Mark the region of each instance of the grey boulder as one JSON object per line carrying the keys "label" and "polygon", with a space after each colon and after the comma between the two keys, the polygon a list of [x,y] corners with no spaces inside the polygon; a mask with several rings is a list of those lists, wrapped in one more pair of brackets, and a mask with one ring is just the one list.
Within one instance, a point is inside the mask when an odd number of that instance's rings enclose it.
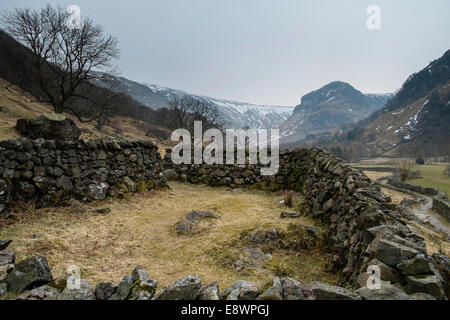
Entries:
{"label": "grey boulder", "polygon": [[316,300],[360,300],[360,297],[352,292],[344,288],[330,285],[320,282],[314,282],[308,286]]}
{"label": "grey boulder", "polygon": [[220,296],[218,283],[216,282],[212,282],[200,288],[197,298],[197,300],[211,300],[215,301],[216,300],[220,300]]}
{"label": "grey boulder", "polygon": [[385,239],[381,239],[378,244],[376,251],[376,258],[378,259],[387,265],[393,267],[403,262],[412,258],[420,252],[412,248],[404,246],[394,242]]}
{"label": "grey boulder", "polygon": [[113,283],[109,282],[99,282],[95,288],[95,295],[97,300],[108,300],[114,293],[117,287]]}
{"label": "grey boulder", "polygon": [[0,251],[0,267],[13,264],[15,263],[15,256],[13,252],[8,250],[2,250],[4,251]]}
{"label": "grey boulder", "polygon": [[4,250],[9,246],[12,241],[13,240],[6,240],[0,239],[0,251],[3,250]]}
{"label": "grey boulder", "polygon": [[46,285],[33,289],[17,298],[19,299],[17,300],[56,300],[60,292],[59,290],[55,288],[48,285]]}
{"label": "grey boulder", "polygon": [[133,284],[131,289],[131,293],[129,299],[130,300],[151,300],[154,295],[156,291],[157,285],[157,281],[152,279],[146,272],[145,270],[139,267],[136,267],[133,272],[132,275]]}
{"label": "grey boulder", "polygon": [[15,265],[14,269],[9,273],[4,281],[8,285],[8,289],[12,292],[18,294],[23,292],[24,290],[31,289],[38,287],[52,281],[53,277],[47,261],[45,257],[41,256],[35,256],[21,261]]}
{"label": "grey boulder", "polygon": [[103,200],[106,198],[108,189],[109,189],[109,185],[105,182],[103,182],[96,184],[92,184],[88,186],[89,196],[94,200]]}
{"label": "grey boulder", "polygon": [[409,296],[401,289],[389,284],[384,284],[386,285],[382,285],[380,289],[370,289],[365,287],[358,289],[355,293],[359,295],[364,300],[409,300]]}
{"label": "grey boulder", "polygon": [[154,300],[195,300],[202,285],[199,277],[195,275],[191,275],[178,280],[174,283],[167,287],[163,289],[155,296]]}
{"label": "grey boulder", "polygon": [[412,276],[407,276],[406,279],[407,284],[405,286],[405,291],[410,294],[419,293],[417,292],[429,294],[437,299],[444,299],[445,297],[444,291],[442,285],[442,284],[437,275],[416,275]]}
{"label": "grey boulder", "polygon": [[247,281],[243,280],[239,280],[231,286],[225,289],[221,294],[221,300],[254,300],[259,296],[259,291],[256,285]]}
{"label": "grey boulder", "polygon": [[57,300],[95,300],[96,298],[94,290],[90,283],[86,280],[84,279],[80,279],[79,286],[77,287],[69,287],[67,286],[57,298]]}
{"label": "grey boulder", "polygon": [[123,279],[118,285],[117,288],[114,293],[108,300],[126,300],[130,294],[130,290],[134,282],[132,277],[128,275],[126,275]]}
{"label": "grey boulder", "polygon": [[282,278],[281,281],[282,285],[283,299],[286,300],[308,300],[307,296],[305,295],[305,291],[306,287],[296,280],[295,280],[291,278]]}
{"label": "grey boulder", "polygon": [[430,268],[430,264],[426,257],[422,254],[418,254],[413,258],[405,261],[397,265],[397,268],[405,275],[409,275],[428,274],[433,272]]}
{"label": "grey boulder", "polygon": [[276,277],[273,280],[268,283],[260,290],[260,294],[257,299],[258,300],[283,300],[283,291],[282,284],[280,278]]}

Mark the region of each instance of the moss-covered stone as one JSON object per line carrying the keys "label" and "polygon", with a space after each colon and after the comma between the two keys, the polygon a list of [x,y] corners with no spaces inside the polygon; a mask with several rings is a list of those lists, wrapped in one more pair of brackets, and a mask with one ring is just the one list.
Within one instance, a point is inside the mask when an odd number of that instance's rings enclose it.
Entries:
{"label": "moss-covered stone", "polygon": [[137,187],[136,192],[139,193],[145,192],[147,189],[147,185],[145,181],[140,181],[137,183]]}
{"label": "moss-covered stone", "polygon": [[146,185],[147,185],[147,189],[149,190],[153,190],[156,186],[156,184],[154,180],[150,179],[151,180],[147,180]]}
{"label": "moss-covered stone", "polygon": [[117,186],[118,191],[125,194],[128,193],[129,193],[129,191],[128,187],[124,184],[118,183]]}

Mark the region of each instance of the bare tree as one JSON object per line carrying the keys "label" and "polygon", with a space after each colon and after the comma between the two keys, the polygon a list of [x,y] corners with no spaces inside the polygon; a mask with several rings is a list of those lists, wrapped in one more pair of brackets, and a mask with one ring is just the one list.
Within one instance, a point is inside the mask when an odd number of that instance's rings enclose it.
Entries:
{"label": "bare tree", "polygon": [[399,177],[401,181],[405,181],[409,178],[410,178],[413,172],[412,171],[413,167],[415,166],[415,162],[414,161],[410,159],[404,158],[405,159],[400,159],[396,161],[396,173],[398,177]]}
{"label": "bare tree", "polygon": [[219,111],[215,105],[208,101],[188,96],[183,96],[181,97],[172,99],[170,102],[170,107],[166,119],[166,126],[173,130],[174,129],[182,128],[186,129],[192,133],[194,132],[194,121],[201,121],[203,132],[211,128],[216,128],[222,130],[225,126],[225,122],[221,119]]}
{"label": "bare tree", "polygon": [[[80,86],[82,94],[77,94],[73,99],[69,100],[66,109],[76,116],[80,122],[95,122],[96,129],[100,130],[114,116],[120,114],[119,105],[126,105],[129,98],[126,94],[119,89],[119,85],[112,78],[108,77],[102,81],[102,86],[84,85]],[[82,103],[78,103],[80,99]],[[74,102],[77,106],[73,106]],[[81,104],[83,107],[79,108]]]}
{"label": "bare tree", "polygon": [[[33,52],[36,57],[31,64],[27,60],[27,64],[22,68],[26,73],[27,77],[38,84],[43,93],[42,97],[39,97],[41,101],[49,103],[53,106],[55,113],[61,113],[69,108],[69,100],[75,97],[86,98],[79,89],[85,83],[99,78],[104,74],[94,71],[113,71],[112,61],[119,56],[117,41],[114,37],[106,35],[103,27],[95,24],[88,17],[82,20],[79,29],[71,29],[66,25],[70,15],[61,6],[53,7],[49,5],[40,10],[34,10],[27,8],[17,8],[12,12],[3,15],[1,21],[4,28],[9,34]],[[15,63],[23,63],[18,56]]]}

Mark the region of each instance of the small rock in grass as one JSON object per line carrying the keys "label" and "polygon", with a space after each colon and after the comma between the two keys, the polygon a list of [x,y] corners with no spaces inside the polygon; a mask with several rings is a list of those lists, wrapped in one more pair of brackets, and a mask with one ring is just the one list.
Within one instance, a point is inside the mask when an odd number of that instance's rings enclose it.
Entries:
{"label": "small rock in grass", "polygon": [[93,213],[98,214],[107,214],[111,212],[111,209],[109,208],[101,208],[94,210]]}
{"label": "small rock in grass", "polygon": [[283,212],[280,214],[280,218],[296,218],[300,217],[300,213],[291,211],[287,211],[289,212]]}

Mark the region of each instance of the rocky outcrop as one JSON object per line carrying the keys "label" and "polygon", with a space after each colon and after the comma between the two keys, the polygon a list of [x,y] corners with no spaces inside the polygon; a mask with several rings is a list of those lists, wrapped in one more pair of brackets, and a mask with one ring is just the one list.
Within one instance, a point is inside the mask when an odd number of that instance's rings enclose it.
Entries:
{"label": "rocky outcrop", "polygon": [[44,207],[64,202],[71,198],[75,198],[81,201],[102,200],[109,196],[122,196],[128,192],[142,191],[165,185],[165,180],[160,163],[161,159],[155,143],[144,141],[133,142],[129,141],[116,142],[112,141],[92,140],[86,142],[82,140],[72,141],[44,140],[45,139],[30,140],[25,139],[0,141],[0,212],[4,211],[7,207],[17,200],[33,203],[38,207]]}
{"label": "rocky outcrop", "polygon": [[72,120],[68,119],[62,115],[53,114],[51,115],[42,115],[36,118],[30,119],[18,119],[16,126],[17,130],[24,136],[31,139],[37,139],[41,138],[45,139],[64,140],[78,140],[81,134],[81,131]]}

